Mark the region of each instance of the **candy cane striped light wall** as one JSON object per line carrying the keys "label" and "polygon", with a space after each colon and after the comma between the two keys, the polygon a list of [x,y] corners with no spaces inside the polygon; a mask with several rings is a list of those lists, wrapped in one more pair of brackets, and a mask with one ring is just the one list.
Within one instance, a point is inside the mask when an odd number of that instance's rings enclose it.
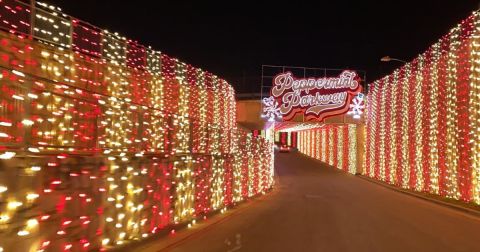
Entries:
{"label": "candy cane striped light wall", "polygon": [[357,126],[352,124],[346,124],[344,125],[327,125],[322,128],[300,131],[298,133],[298,144],[297,144],[299,152],[308,156],[314,158],[345,171],[355,174],[357,170]]}
{"label": "candy cane striped light wall", "polygon": [[475,12],[453,29],[425,52],[393,73],[371,84],[367,100],[366,129],[366,146],[365,175],[403,188],[430,193],[474,203],[480,204],[480,32],[480,14]]}

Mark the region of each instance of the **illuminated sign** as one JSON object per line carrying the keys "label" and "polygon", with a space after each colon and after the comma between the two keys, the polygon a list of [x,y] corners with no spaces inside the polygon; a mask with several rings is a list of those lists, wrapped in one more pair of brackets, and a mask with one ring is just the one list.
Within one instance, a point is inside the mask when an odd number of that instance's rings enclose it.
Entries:
{"label": "illuminated sign", "polygon": [[352,104],[350,104],[350,110],[346,113],[354,116],[352,117],[355,119],[360,119],[362,114],[365,107],[364,102],[364,95],[360,93],[353,99]]}
{"label": "illuminated sign", "polygon": [[293,119],[296,114],[303,113],[305,116],[305,120],[316,120],[321,121],[327,117],[347,113],[350,104],[353,97],[360,93],[362,88],[360,84],[360,79],[355,71],[344,70],[338,77],[306,78],[295,78],[291,72],[282,73],[274,77],[270,98],[264,98],[264,116],[272,120],[281,118],[285,121]]}

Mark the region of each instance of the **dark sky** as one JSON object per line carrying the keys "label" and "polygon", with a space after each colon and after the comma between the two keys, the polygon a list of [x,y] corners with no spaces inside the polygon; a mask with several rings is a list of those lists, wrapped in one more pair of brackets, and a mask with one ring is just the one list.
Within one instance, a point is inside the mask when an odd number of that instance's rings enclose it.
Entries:
{"label": "dark sky", "polygon": [[189,2],[176,0],[137,1],[103,0],[45,0],[61,8],[66,13],[100,27],[119,33],[193,65],[211,72],[229,81],[240,92],[259,92],[261,65],[265,64],[316,67],[361,69],[366,71],[369,82],[389,73],[401,64],[397,62],[382,63],[378,60],[383,56],[387,55],[409,61],[426,49],[459,22],[479,7],[480,0],[412,0],[355,1],[339,0],[319,1],[315,4],[298,1],[289,1],[285,4],[278,1],[266,3],[259,1],[225,1],[221,4],[202,1]]}

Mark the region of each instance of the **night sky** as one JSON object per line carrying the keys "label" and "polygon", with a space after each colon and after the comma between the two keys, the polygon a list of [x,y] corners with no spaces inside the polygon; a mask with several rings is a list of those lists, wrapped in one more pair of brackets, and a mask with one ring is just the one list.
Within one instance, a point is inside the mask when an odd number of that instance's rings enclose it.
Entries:
{"label": "night sky", "polygon": [[382,77],[401,65],[397,62],[379,62],[381,57],[387,55],[409,61],[424,51],[479,6],[480,1],[466,0],[451,0],[345,1],[339,0],[319,1],[315,4],[292,1],[285,5],[279,1],[266,3],[243,1],[223,1],[223,4],[213,3],[159,0],[155,1],[71,0],[47,0],[46,2],[62,8],[64,12],[102,28],[119,33],[188,63],[213,73],[227,80],[236,88],[238,93],[260,91],[261,64],[354,69],[366,70],[368,82]]}

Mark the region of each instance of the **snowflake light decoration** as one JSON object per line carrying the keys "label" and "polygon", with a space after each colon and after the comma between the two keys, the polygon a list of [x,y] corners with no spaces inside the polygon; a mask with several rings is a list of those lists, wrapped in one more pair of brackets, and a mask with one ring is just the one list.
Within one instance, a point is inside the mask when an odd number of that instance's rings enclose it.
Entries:
{"label": "snowflake light decoration", "polygon": [[364,107],[365,109],[364,102],[364,94],[360,93],[352,100],[352,104],[350,104],[350,110],[346,113],[348,114],[352,114],[354,119],[360,119],[360,118],[363,113]]}
{"label": "snowflake light decoration", "polygon": [[268,118],[268,121],[275,121],[275,119],[280,119],[282,118],[282,114],[281,114],[278,102],[275,100],[273,96],[271,96],[267,98],[263,98],[263,104],[264,104],[263,108],[263,112],[262,117],[267,118]]}

